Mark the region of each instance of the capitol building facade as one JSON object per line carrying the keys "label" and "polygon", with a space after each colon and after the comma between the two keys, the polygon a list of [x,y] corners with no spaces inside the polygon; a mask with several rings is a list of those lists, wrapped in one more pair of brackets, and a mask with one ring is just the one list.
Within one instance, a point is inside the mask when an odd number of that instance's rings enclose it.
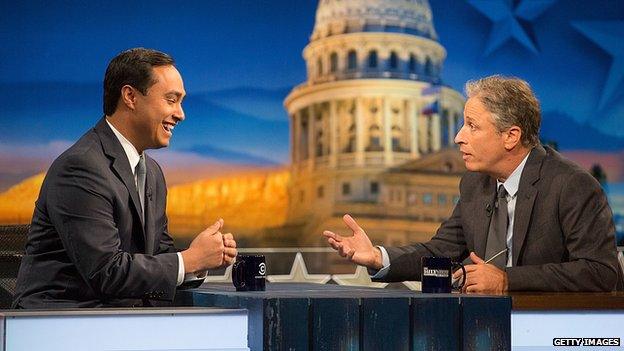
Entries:
{"label": "capitol building facade", "polygon": [[453,141],[462,115],[465,100],[462,94],[442,84],[440,77],[446,51],[437,41],[431,10],[427,0],[320,0],[317,11],[315,26],[309,43],[303,51],[307,69],[307,81],[293,89],[286,98],[284,104],[290,118],[291,134],[291,182],[289,189],[288,223],[300,226],[306,245],[319,243],[323,228],[345,232],[341,218],[344,213],[351,213],[365,229],[374,242],[389,245],[398,245],[430,238],[441,221],[449,215],[458,198],[458,182],[465,168]]}

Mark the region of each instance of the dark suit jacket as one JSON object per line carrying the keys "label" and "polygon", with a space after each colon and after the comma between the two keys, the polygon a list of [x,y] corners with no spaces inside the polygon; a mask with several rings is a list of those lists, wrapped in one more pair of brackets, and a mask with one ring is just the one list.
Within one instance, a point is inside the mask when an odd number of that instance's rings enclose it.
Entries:
{"label": "dark suit jacket", "polygon": [[172,300],[175,294],[178,269],[178,260],[172,239],[167,232],[166,201],[166,188],[162,170],[153,159],[147,157],[145,216],[142,212],[134,178],[128,159],[119,141],[103,118],[97,125],[54,161],[46,175],[35,208],[24,257],[19,270],[14,305],[24,308],[93,307],[104,306],[129,306],[141,304],[148,299]]}
{"label": "dark suit jacket", "polygon": [[[506,269],[510,290],[561,291],[613,291],[621,274],[616,257],[615,232],[611,209],[599,184],[590,174],[573,163],[563,158],[551,148],[538,146],[531,151],[522,173],[515,207],[512,254],[513,266]],[[460,199],[449,219],[442,223],[436,234],[429,242],[396,248],[387,248],[391,264],[384,281],[420,280],[421,256],[448,256],[458,260],[464,260],[472,250],[480,257],[484,258],[489,222],[486,206],[493,204],[496,191],[496,180],[482,173],[466,172],[460,183]]]}

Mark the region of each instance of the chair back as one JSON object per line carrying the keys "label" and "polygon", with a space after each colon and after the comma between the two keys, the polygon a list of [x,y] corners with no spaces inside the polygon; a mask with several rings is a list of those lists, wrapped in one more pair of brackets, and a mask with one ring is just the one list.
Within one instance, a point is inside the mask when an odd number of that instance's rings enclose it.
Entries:
{"label": "chair back", "polygon": [[12,301],[16,286],[17,275],[21,261],[25,253],[25,246],[30,225],[0,225],[0,309],[5,309],[10,307]]}

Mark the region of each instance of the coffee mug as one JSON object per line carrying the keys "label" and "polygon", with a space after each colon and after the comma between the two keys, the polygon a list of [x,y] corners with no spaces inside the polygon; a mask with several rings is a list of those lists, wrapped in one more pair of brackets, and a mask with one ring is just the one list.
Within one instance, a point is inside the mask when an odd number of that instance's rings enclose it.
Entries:
{"label": "coffee mug", "polygon": [[455,289],[461,289],[464,285],[466,281],[466,271],[464,267],[461,263],[452,261],[451,258],[445,257],[422,257],[421,260],[422,269],[421,273],[422,293],[450,293],[453,287],[452,283],[453,267],[461,267],[463,274],[461,284]]}
{"label": "coffee mug", "polygon": [[265,291],[266,270],[265,255],[238,255],[233,266],[232,275],[232,281],[237,291]]}

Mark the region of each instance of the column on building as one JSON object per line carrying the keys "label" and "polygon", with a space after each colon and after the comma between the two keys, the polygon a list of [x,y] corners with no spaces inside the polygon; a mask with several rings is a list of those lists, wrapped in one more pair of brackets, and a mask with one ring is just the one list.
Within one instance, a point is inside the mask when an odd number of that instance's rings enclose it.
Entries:
{"label": "column on building", "polygon": [[359,96],[355,98],[355,113],[356,141],[355,160],[356,166],[364,166],[365,157],[364,122],[364,113],[363,98]]}
{"label": "column on building", "polygon": [[429,116],[423,114],[422,111],[424,107],[422,103],[418,107],[417,115],[420,134],[419,141],[419,146],[420,150],[424,153],[428,153],[429,151],[430,140],[429,133],[430,135],[429,128]]}
{"label": "column on building", "polygon": [[337,100],[330,100],[329,105],[329,160],[329,164],[331,168],[335,168],[337,164],[338,146],[338,125],[337,104]]}
{"label": "column on building", "polygon": [[454,123],[455,133],[454,137],[455,137],[461,127],[462,113],[455,111],[453,115],[453,119]]}
{"label": "column on building", "polygon": [[441,118],[440,113],[435,113],[429,118],[432,118],[432,122],[431,125],[432,129],[431,133],[432,139],[432,151],[436,151],[440,150],[441,146],[442,137],[441,132]]}
{"label": "column on building", "polygon": [[291,128],[292,158],[292,164],[297,165],[300,160],[299,149],[299,141],[301,130],[300,124],[301,120],[300,111],[298,110],[294,112],[292,118],[293,120]]}
{"label": "column on building", "polygon": [[315,114],[314,104],[310,104],[308,107],[308,143],[307,147],[308,151],[308,170],[311,171],[314,169],[315,155],[315,132],[314,134],[315,117],[314,112]]}
{"label": "column on building", "polygon": [[453,113],[449,110],[447,110],[447,114],[448,134],[448,146],[450,146],[454,145],[455,128],[454,117],[454,113]]}
{"label": "column on building", "polygon": [[392,116],[391,105],[388,96],[383,96],[382,99],[382,114],[383,134],[384,138],[383,142],[384,148],[384,163],[386,166],[394,164],[393,163],[392,132]]}
{"label": "column on building", "polygon": [[418,125],[418,114],[416,108],[417,105],[415,99],[407,99],[407,119],[409,128],[410,152],[410,158],[418,158],[420,154],[418,140],[419,140]]}

